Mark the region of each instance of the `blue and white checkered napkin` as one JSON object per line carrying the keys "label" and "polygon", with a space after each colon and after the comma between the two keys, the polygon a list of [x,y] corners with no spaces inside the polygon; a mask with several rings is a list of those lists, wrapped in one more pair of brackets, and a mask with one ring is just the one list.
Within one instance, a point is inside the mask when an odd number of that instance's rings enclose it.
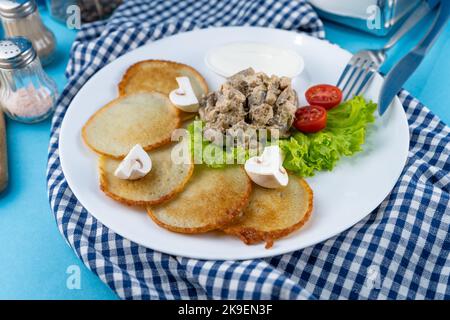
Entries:
{"label": "blue and white checkered napkin", "polygon": [[53,121],[49,150],[48,173],[49,197],[60,231],[86,265],[92,270],[122,298],[133,299],[315,299],[450,299],[450,211],[449,206],[450,170],[450,130],[422,104],[403,91],[400,97],[407,114],[410,127],[411,141],[408,161],[402,175],[391,193],[376,210],[352,228],[333,238],[309,248],[272,258],[243,261],[204,261],[173,256],[147,249],[117,235],[91,216],[77,200],[68,186],[60,166],[58,142],[61,123],[70,101],[85,82],[104,65],[125,53],[144,44],[176,33],[209,26],[240,25],[255,25],[287,29],[324,37],[322,22],[304,0],[233,0],[229,1],[209,0],[169,0],[139,1],[125,1],[109,21],[86,25],[80,32],[73,46],[71,59],[67,70],[68,84],[62,93]]}

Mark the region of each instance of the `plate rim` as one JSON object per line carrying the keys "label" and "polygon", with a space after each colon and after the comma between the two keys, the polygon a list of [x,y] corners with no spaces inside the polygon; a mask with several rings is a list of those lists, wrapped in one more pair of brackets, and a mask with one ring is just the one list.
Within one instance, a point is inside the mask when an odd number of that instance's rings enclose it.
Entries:
{"label": "plate rim", "polygon": [[[304,249],[323,242],[336,236],[349,229],[366,217],[383,202],[391,192],[400,177],[407,162],[409,149],[410,134],[408,129],[408,142],[404,146],[406,150],[403,150],[404,157],[401,167],[395,175],[397,177],[393,185],[386,193],[380,201],[376,200],[377,204],[369,210],[367,214],[362,217],[358,217],[352,224],[342,228],[337,229],[332,235],[325,235],[318,240],[312,241],[296,248],[287,247],[283,249],[277,249],[276,252],[271,250],[265,250],[262,254],[256,251],[251,254],[246,254],[245,257],[235,257],[211,258],[201,254],[182,253],[178,250],[155,248],[135,240],[130,239],[104,223],[93,213],[78,199],[77,194],[73,187],[74,184],[71,177],[66,175],[64,167],[66,162],[64,154],[60,152],[61,146],[65,144],[61,137],[67,122],[67,115],[78,95],[87,84],[94,80],[102,70],[111,64],[132,54],[137,50],[143,50],[144,47],[150,46],[160,41],[170,38],[184,35],[188,33],[193,33],[217,30],[230,29],[261,29],[265,31],[268,29],[273,32],[280,32],[304,36],[314,41],[325,42],[350,54],[349,51],[326,39],[320,39],[303,32],[273,28],[254,26],[232,26],[230,27],[214,27],[202,29],[196,29],[185,32],[181,32],[152,42],[148,42],[124,54],[104,65],[91,76],[79,89],[77,93],[73,96],[71,101],[65,112],[64,116],[61,122],[60,130],[58,138],[58,150],[62,172],[70,190],[84,208],[96,219],[113,232],[128,240],[144,247],[155,251],[172,255],[202,260],[212,260],[216,261],[235,260],[235,261],[278,256]],[[390,106],[397,104],[401,107],[401,116],[409,128],[405,111],[398,96],[396,96]],[[378,72],[375,77],[383,78]]]}

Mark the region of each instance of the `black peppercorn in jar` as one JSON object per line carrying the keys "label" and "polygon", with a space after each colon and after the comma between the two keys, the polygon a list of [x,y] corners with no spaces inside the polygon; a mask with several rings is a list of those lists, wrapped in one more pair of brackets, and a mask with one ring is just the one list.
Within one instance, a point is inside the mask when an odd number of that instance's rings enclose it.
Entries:
{"label": "black peppercorn in jar", "polygon": [[47,5],[52,16],[56,19],[62,22],[66,22],[69,14],[68,8],[73,5],[77,5],[79,7],[81,16],[81,22],[91,22],[103,19],[109,17],[113,12],[123,1],[121,0],[47,0]]}
{"label": "black peppercorn in jar", "polygon": [[80,6],[82,22],[90,22],[98,20],[103,19],[111,15],[116,8],[122,3],[122,0],[79,0],[78,2]]}

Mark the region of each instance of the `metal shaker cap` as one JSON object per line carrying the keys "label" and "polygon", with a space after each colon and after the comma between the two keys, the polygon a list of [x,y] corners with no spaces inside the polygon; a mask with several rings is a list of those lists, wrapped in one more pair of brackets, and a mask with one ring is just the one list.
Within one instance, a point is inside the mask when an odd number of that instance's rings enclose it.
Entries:
{"label": "metal shaker cap", "polygon": [[0,0],[0,16],[7,18],[22,18],[27,16],[36,11],[37,6],[35,0]]}
{"label": "metal shaker cap", "polygon": [[22,68],[34,61],[37,55],[33,47],[31,42],[27,39],[23,37],[10,37],[0,41],[0,69],[15,69]]}

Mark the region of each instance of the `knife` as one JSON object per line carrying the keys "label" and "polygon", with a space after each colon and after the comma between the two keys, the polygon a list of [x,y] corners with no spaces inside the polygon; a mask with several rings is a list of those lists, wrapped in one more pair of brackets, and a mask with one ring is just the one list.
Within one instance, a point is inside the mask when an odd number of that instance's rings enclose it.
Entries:
{"label": "knife", "polygon": [[431,8],[438,4],[439,6],[436,18],[432,26],[428,32],[418,45],[395,65],[389,72],[385,78],[381,91],[379,101],[379,112],[382,116],[391,103],[394,98],[402,88],[404,84],[421,63],[425,56],[436,40],[448,21],[450,13],[450,0],[428,0],[423,3]]}

